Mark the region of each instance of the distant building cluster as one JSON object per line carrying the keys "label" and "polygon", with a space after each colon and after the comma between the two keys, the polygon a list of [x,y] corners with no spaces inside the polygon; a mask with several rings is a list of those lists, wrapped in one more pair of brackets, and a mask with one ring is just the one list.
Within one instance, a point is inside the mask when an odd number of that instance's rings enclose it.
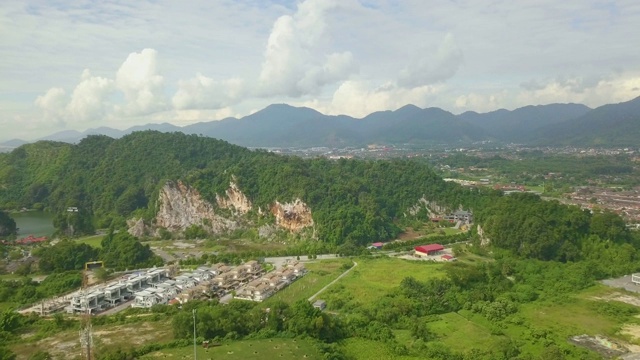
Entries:
{"label": "distant building cluster", "polygon": [[45,236],[41,237],[36,237],[32,235],[28,236],[15,241],[6,241],[4,240],[0,241],[1,244],[6,245],[30,245],[45,242],[49,239]]}
{"label": "distant building cluster", "polygon": [[295,260],[286,263],[278,270],[271,272],[260,278],[255,279],[251,281],[237,290],[235,297],[236,298],[260,302],[266,299],[278,291],[305,274],[306,270],[303,264]]}
{"label": "distant building cluster", "polygon": [[414,249],[414,257],[426,259],[434,261],[443,261],[445,262],[458,260],[449,252],[445,251],[445,247],[440,244],[428,244],[426,245],[416,246]]}
{"label": "distant building cluster", "polygon": [[201,266],[192,271],[182,273],[173,277],[169,268],[153,268],[127,275],[100,285],[78,290],[70,294],[43,302],[20,312],[24,313],[34,312],[44,315],[63,310],[72,314],[97,314],[118,307],[118,311],[129,306],[136,308],[149,308],[158,304],[171,304],[184,303],[194,299],[209,299],[235,293],[235,298],[257,301],[262,301],[305,274],[306,270],[303,264],[294,260],[286,263],[279,269],[266,273],[258,261],[250,261],[238,266],[230,266],[221,263],[210,266]]}

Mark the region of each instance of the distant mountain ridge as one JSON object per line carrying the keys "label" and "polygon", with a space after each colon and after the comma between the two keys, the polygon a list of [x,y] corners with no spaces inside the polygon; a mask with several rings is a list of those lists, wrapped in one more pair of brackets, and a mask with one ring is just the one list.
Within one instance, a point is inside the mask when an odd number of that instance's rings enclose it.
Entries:
{"label": "distant mountain ridge", "polygon": [[[628,102],[606,105],[595,109],[579,104],[556,104],[527,106],[513,110],[502,109],[486,113],[468,112],[456,115],[439,108],[420,108],[414,105],[407,105],[396,110],[378,111],[359,119],[344,115],[326,115],[307,107],[295,107],[284,104],[273,104],[253,114],[240,118],[228,118],[217,121],[201,122],[182,127],[167,123],[139,125],[123,130],[102,127],[81,132],[70,130],[60,132],[40,139],[76,143],[87,135],[98,134],[119,138],[136,131],[153,130],[164,132],[180,132],[217,138],[245,147],[302,147],[325,146],[330,147],[359,146],[371,143],[402,144],[462,144],[476,141],[489,140],[537,145],[631,146],[638,145],[640,137],[640,97]],[[20,139],[0,145],[9,148],[20,146]]]}

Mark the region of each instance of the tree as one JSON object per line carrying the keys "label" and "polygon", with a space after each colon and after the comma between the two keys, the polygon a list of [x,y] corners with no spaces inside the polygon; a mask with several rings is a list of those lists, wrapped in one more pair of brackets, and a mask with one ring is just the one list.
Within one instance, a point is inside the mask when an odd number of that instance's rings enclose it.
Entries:
{"label": "tree", "polygon": [[0,237],[16,236],[17,230],[16,224],[13,218],[12,218],[5,212],[0,210]]}

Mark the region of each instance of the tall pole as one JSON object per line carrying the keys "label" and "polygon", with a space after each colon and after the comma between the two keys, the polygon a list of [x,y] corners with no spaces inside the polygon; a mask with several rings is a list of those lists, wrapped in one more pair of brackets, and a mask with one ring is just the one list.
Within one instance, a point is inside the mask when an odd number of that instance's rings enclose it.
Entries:
{"label": "tall pole", "polygon": [[194,360],[197,360],[197,356],[196,339],[196,311],[197,310],[193,309],[193,337],[194,355]]}

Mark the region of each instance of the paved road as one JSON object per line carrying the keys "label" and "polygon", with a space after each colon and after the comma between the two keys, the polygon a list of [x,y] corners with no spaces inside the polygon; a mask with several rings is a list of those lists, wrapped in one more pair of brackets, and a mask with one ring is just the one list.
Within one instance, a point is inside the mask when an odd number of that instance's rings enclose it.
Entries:
{"label": "paved road", "polygon": [[353,269],[358,265],[357,262],[353,261],[354,266],[348,269],[334,280],[320,290],[308,299],[308,301],[312,301],[319,295],[324,291],[350,272]]}

